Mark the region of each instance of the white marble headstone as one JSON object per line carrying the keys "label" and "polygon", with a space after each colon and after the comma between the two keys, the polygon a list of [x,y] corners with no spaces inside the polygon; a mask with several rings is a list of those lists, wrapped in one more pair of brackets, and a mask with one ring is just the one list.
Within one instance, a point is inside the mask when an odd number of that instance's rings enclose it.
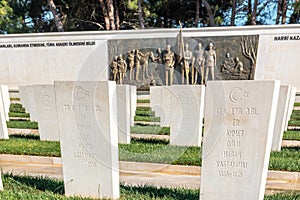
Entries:
{"label": "white marble headstone", "polygon": [[26,111],[26,112],[30,113],[30,119],[34,121],[37,121],[37,112],[35,102],[33,89],[32,85],[21,85],[23,86],[19,86],[20,102],[21,100],[22,107],[23,105]]}
{"label": "white marble headstone", "polygon": [[2,174],[0,170],[0,172],[0,191],[3,191],[3,187]]}
{"label": "white marble headstone", "polygon": [[291,89],[289,100],[288,110],[285,124],[285,132],[288,128],[288,123],[291,117],[292,112],[294,108],[294,106],[296,95],[296,89],[297,91],[296,87],[292,86]]}
{"label": "white marble headstone", "polygon": [[281,85],[279,94],[277,110],[276,115],[274,131],[273,138],[272,146],[271,150],[276,151],[280,151],[281,149],[282,140],[284,132],[288,110],[290,93],[291,93],[291,86],[289,85]]}
{"label": "white marble headstone", "polygon": [[55,82],[56,103],[57,107],[60,139],[65,190],[67,196],[75,196],[98,198],[119,198],[119,176],[118,153],[118,129],[114,118],[117,114],[116,83],[111,81],[101,82],[88,81],[84,82],[76,81],[78,82]]}
{"label": "white marble headstone", "polygon": [[4,106],[4,110],[6,121],[9,121],[9,114],[8,116],[10,105],[10,99],[8,87],[7,85],[2,85],[0,86],[2,95],[2,101]]}
{"label": "white marble headstone", "polygon": [[266,182],[272,139],[280,85],[280,81],[208,81],[206,90],[204,134],[202,153],[201,184],[200,195],[200,200],[218,200],[222,199],[239,200],[263,200]]}
{"label": "white marble headstone", "polygon": [[137,91],[136,86],[132,86],[131,84],[130,89],[130,126],[134,126],[134,118],[136,110],[137,104]]}
{"label": "white marble headstone", "polygon": [[170,145],[189,146],[201,146],[202,134],[202,126],[204,111],[204,106],[205,86],[201,85],[194,86],[186,85],[174,85],[169,87],[170,101],[171,112],[170,119]]}
{"label": "white marble headstone", "polygon": [[117,85],[117,114],[118,134],[118,139],[119,143],[128,144],[130,144],[130,86],[128,85]]}
{"label": "white marble headstone", "polygon": [[3,99],[2,95],[3,95],[1,91],[0,94],[0,139],[7,139],[9,138],[8,133],[7,125],[6,120],[5,110],[4,106],[5,106],[2,99]]}
{"label": "white marble headstone", "polygon": [[32,85],[33,88],[35,107],[37,111],[36,114],[36,119],[38,122],[40,139],[42,140],[53,141],[59,141],[58,127],[56,105],[54,87],[54,85]]}
{"label": "white marble headstone", "polygon": [[160,126],[170,126],[171,110],[171,106],[170,101],[171,103],[171,97],[170,92],[171,94],[170,87],[168,86],[152,86],[154,87],[150,87],[150,105],[151,109],[155,112],[155,116],[158,117],[160,117]]}

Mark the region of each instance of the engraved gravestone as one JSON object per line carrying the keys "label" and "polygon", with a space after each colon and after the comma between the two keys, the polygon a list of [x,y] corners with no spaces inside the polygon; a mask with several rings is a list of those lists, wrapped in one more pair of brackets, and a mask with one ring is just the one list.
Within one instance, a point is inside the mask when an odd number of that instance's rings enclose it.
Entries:
{"label": "engraved gravestone", "polygon": [[130,89],[130,126],[134,126],[134,118],[137,105],[137,99],[136,86],[132,86],[131,84]]}
{"label": "engraved gravestone", "polygon": [[171,99],[170,98],[170,87],[168,86],[156,86],[154,87],[150,87],[150,106],[153,111],[154,111],[156,116],[159,117],[160,117],[160,126],[170,126],[171,109],[171,105],[170,103]]}
{"label": "engraved gravestone", "polygon": [[23,106],[25,107],[26,111],[26,112],[30,113],[30,116],[31,120],[36,121],[37,121],[37,116],[36,118],[37,113],[34,100],[33,88],[32,85],[22,85],[24,86],[19,86],[20,99]]}
{"label": "engraved gravestone", "polygon": [[200,200],[218,200],[222,199],[239,200],[262,200],[264,196],[271,147],[280,83],[280,81],[212,81],[207,84],[206,92],[204,134],[202,153],[201,184],[200,195]]}
{"label": "engraved gravestone", "polygon": [[2,98],[3,93],[1,91],[0,94],[0,139],[7,139],[9,138],[8,133],[7,125],[6,121],[5,110],[4,106],[5,106],[3,102],[3,96]]}
{"label": "engraved gravestone", "polygon": [[118,139],[119,143],[128,144],[130,143],[130,86],[128,85],[117,85],[117,110],[117,114],[118,134]]}
{"label": "engraved gravestone", "polygon": [[273,138],[272,146],[271,150],[276,151],[280,151],[281,149],[282,140],[285,126],[286,120],[287,115],[288,111],[289,98],[291,91],[291,86],[289,85],[281,85],[280,88],[278,102],[276,115],[274,131]]}
{"label": "engraved gravestone", "polygon": [[10,99],[8,87],[7,85],[2,85],[0,86],[2,95],[2,101],[4,106],[4,110],[5,116],[6,121],[9,121],[9,114],[8,116],[10,104]]}
{"label": "engraved gravestone", "polygon": [[35,107],[38,112],[36,114],[37,119],[39,127],[39,131],[40,139],[42,140],[55,141],[59,141],[59,138],[57,122],[57,115],[55,98],[54,85],[33,85],[32,88],[33,88]]}
{"label": "engraved gravestone", "polygon": [[170,124],[170,145],[189,146],[201,146],[202,132],[202,125],[204,110],[204,100],[205,86],[201,85],[194,86],[186,85],[174,85],[169,87],[170,93],[170,103],[171,107]]}
{"label": "engraved gravestone", "polygon": [[294,108],[294,106],[296,95],[297,88],[293,86],[290,87],[292,87],[291,90],[289,98],[289,102],[287,116],[285,124],[285,131],[287,131],[288,127],[288,123],[291,117],[292,112]]}
{"label": "engraved gravestone", "polygon": [[117,111],[116,88],[116,83],[108,81],[104,82],[84,81],[82,82],[79,81],[75,82],[55,82],[55,89],[61,150],[62,154],[62,159],[65,193],[68,196],[75,196],[98,198],[111,198],[115,199],[119,198],[119,176],[118,153],[118,130],[115,118]]}
{"label": "engraved gravestone", "polygon": [[0,172],[0,191],[3,191],[3,185],[2,176],[2,172]]}

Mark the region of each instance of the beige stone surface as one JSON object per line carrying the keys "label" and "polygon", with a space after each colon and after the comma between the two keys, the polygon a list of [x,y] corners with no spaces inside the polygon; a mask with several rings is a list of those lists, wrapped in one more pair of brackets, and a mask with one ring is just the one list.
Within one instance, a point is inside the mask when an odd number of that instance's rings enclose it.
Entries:
{"label": "beige stone surface", "polygon": [[75,195],[85,197],[102,198],[106,197],[115,199],[119,197],[119,177],[118,154],[118,130],[115,118],[117,110],[116,87],[115,82],[80,81],[74,82],[55,82],[55,87],[56,101],[58,116],[58,120],[62,158],[64,180],[66,195],[71,196]]}
{"label": "beige stone surface", "polygon": [[280,85],[280,81],[212,81],[207,84],[206,92],[204,134],[202,153],[201,183],[200,196],[200,200],[217,200],[222,199],[241,200],[263,200],[266,183],[268,166],[271,148]]}

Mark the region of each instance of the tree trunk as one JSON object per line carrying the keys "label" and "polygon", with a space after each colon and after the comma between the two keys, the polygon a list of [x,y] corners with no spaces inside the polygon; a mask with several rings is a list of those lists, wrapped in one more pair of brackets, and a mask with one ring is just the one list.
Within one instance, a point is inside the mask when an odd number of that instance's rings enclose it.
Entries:
{"label": "tree trunk", "polygon": [[119,10],[118,1],[116,0],[114,0],[115,15],[115,18],[116,30],[120,30],[120,25]]}
{"label": "tree trunk", "polygon": [[232,7],[231,22],[231,26],[235,26],[235,22],[236,8],[236,0],[232,0]]}
{"label": "tree trunk", "polygon": [[257,25],[256,22],[256,16],[257,12],[258,0],[254,0],[254,6],[252,11],[251,24],[253,25]]}
{"label": "tree trunk", "polygon": [[110,30],[110,21],[108,15],[107,9],[105,4],[104,1],[105,0],[99,0],[101,9],[102,9],[103,14],[105,23],[105,26],[106,30]]}
{"label": "tree trunk", "polygon": [[196,3],[196,10],[195,23],[195,27],[198,27],[199,22],[200,10],[199,12],[200,6],[200,0],[197,0]]}
{"label": "tree trunk", "polygon": [[107,5],[107,10],[110,23],[110,26],[111,30],[116,30],[115,24],[114,13],[114,8],[112,0],[108,0],[106,1]]}
{"label": "tree trunk", "polygon": [[276,22],[274,23],[279,24],[281,14],[281,10],[282,0],[278,0],[278,6],[277,13]]}
{"label": "tree trunk", "polygon": [[144,29],[144,21],[143,17],[142,8],[141,0],[138,0],[138,12],[139,18],[140,28],[143,29]]}
{"label": "tree trunk", "polygon": [[214,13],[212,11],[211,7],[207,1],[208,0],[204,0],[202,1],[205,6],[209,16],[209,26],[215,26]]}
{"label": "tree trunk", "polygon": [[48,4],[50,8],[50,10],[52,13],[54,17],[56,27],[58,31],[59,32],[63,32],[64,30],[63,25],[60,18],[59,17],[58,13],[57,12],[56,7],[53,1],[54,0],[48,0]]}
{"label": "tree trunk", "polygon": [[282,24],[286,24],[286,19],[287,5],[287,0],[282,0]]}

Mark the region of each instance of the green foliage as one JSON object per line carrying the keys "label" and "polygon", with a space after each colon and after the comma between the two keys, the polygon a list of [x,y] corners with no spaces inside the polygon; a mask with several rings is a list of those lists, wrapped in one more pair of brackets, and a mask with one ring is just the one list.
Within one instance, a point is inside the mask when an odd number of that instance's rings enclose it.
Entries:
{"label": "green foliage", "polygon": [[290,131],[285,131],[283,137],[284,140],[296,140],[300,141],[300,131],[294,130],[288,130]]}
{"label": "green foliage", "polygon": [[131,127],[131,133],[140,134],[150,134],[165,135],[169,135],[170,133],[170,127],[151,126],[133,126],[135,127]]}
{"label": "green foliage", "polygon": [[137,108],[136,106],[136,111],[151,111],[151,107],[146,107],[138,106]]}
{"label": "green foliage", "polygon": [[10,106],[9,111],[13,113],[25,113],[25,108],[23,108],[21,104],[17,103],[12,103]]}
{"label": "green foliage", "polygon": [[[300,102],[296,102],[295,101],[294,106],[300,106]],[[300,1],[299,4],[300,6]]]}
{"label": "green foliage", "polygon": [[37,122],[27,121],[7,121],[7,127],[10,128],[25,129],[38,129],[38,124]]}
{"label": "green foliage", "polygon": [[298,120],[290,120],[288,123],[289,126],[300,126],[300,121]]}

